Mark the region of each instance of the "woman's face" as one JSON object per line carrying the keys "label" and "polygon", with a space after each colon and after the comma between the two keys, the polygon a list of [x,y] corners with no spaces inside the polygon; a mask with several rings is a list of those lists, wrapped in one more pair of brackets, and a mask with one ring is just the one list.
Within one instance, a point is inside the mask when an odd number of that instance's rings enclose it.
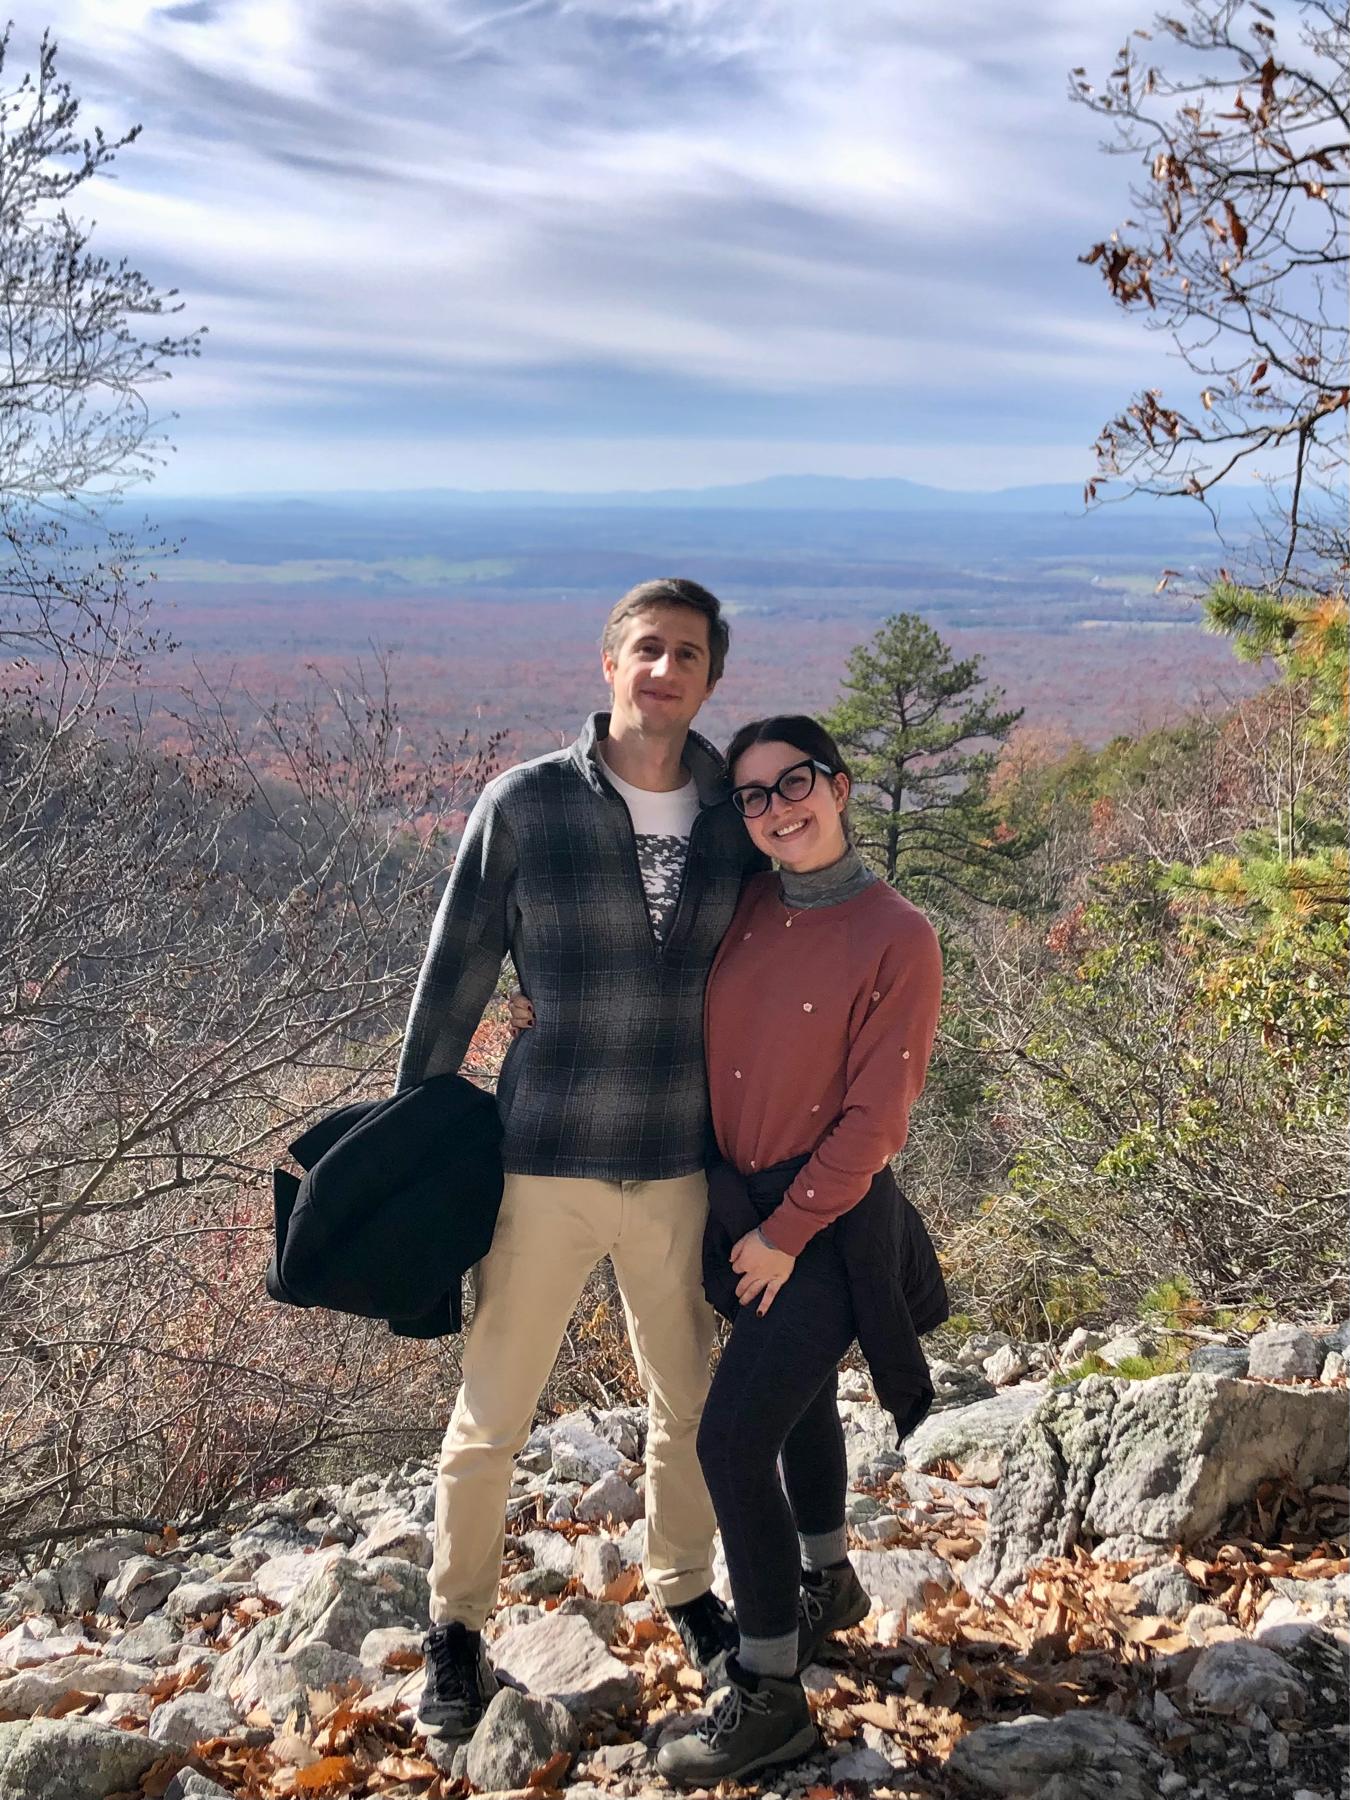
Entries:
{"label": "woman's face", "polygon": [[[813,789],[801,799],[790,801],[773,792],[768,810],[755,817],[746,817],[743,822],[756,847],[788,869],[804,872],[829,866],[843,856],[846,845],[842,817],[849,793],[848,777],[841,774],[831,777],[817,770]],[[799,748],[784,742],[769,741],[749,746],[739,757],[731,774],[734,787],[756,784],[769,790],[784,771],[811,760]]]}

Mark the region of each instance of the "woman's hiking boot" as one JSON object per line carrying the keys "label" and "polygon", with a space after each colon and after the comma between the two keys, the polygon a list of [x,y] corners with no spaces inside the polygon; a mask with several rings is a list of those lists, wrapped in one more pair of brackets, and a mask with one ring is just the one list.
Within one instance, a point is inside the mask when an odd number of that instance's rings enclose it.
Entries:
{"label": "woman's hiking boot", "polygon": [[693,1732],[662,1745],[656,1759],[660,1772],[671,1782],[708,1787],[722,1780],[740,1778],[758,1769],[789,1762],[809,1753],[817,1744],[817,1732],[799,1679],[760,1675],[741,1668],[733,1656],[727,1663],[727,1685],[716,1698],[703,1721]]}
{"label": "woman's hiking boot", "polygon": [[833,1633],[862,1622],[871,1610],[871,1600],[847,1557],[840,1563],[819,1571],[803,1571],[798,1605],[798,1672],[816,1660],[827,1638]]}
{"label": "woman's hiking boot", "polygon": [[730,1611],[710,1589],[690,1601],[668,1606],[667,1613],[683,1645],[689,1661],[703,1673],[709,1694],[725,1682],[727,1658],[739,1645],[739,1633]]}
{"label": "woman's hiking boot", "polygon": [[442,1625],[432,1625],[424,1640],[425,1682],[416,1716],[426,1731],[454,1739],[469,1736],[477,1726],[498,1687],[479,1634],[456,1622]]}

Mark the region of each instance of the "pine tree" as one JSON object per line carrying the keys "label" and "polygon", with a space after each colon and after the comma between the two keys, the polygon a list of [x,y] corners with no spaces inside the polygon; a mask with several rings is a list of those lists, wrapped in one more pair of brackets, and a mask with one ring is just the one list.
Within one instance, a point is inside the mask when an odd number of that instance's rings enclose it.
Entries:
{"label": "pine tree", "polygon": [[978,657],[956,661],[939,635],[915,614],[888,617],[869,643],[858,646],[850,656],[840,701],[826,721],[852,766],[855,782],[852,816],[859,851],[878,872],[916,901],[942,911],[954,901],[1006,902],[1013,895],[1016,866],[1031,845],[995,820],[987,799],[998,747],[1021,716],[1021,709],[1003,709],[1003,691],[986,686]]}

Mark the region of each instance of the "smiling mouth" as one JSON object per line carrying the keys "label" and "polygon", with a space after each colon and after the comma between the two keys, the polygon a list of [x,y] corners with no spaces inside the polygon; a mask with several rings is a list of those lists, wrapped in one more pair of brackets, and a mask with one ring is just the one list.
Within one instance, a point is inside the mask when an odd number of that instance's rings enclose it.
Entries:
{"label": "smiling mouth", "polygon": [[806,828],[809,820],[801,820],[792,824],[784,826],[773,831],[774,838],[780,840],[793,837]]}

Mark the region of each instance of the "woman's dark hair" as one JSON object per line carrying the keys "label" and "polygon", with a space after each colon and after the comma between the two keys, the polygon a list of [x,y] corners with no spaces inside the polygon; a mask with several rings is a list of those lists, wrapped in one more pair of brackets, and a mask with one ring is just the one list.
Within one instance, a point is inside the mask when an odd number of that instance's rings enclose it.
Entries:
{"label": "woman's dark hair", "polygon": [[844,774],[852,781],[852,775],[833,737],[817,720],[805,715],[779,715],[747,723],[734,734],[726,753],[726,766],[733,783],[735,763],[745,751],[754,745],[766,742],[782,742],[800,751],[802,755],[821,762],[834,774]]}

